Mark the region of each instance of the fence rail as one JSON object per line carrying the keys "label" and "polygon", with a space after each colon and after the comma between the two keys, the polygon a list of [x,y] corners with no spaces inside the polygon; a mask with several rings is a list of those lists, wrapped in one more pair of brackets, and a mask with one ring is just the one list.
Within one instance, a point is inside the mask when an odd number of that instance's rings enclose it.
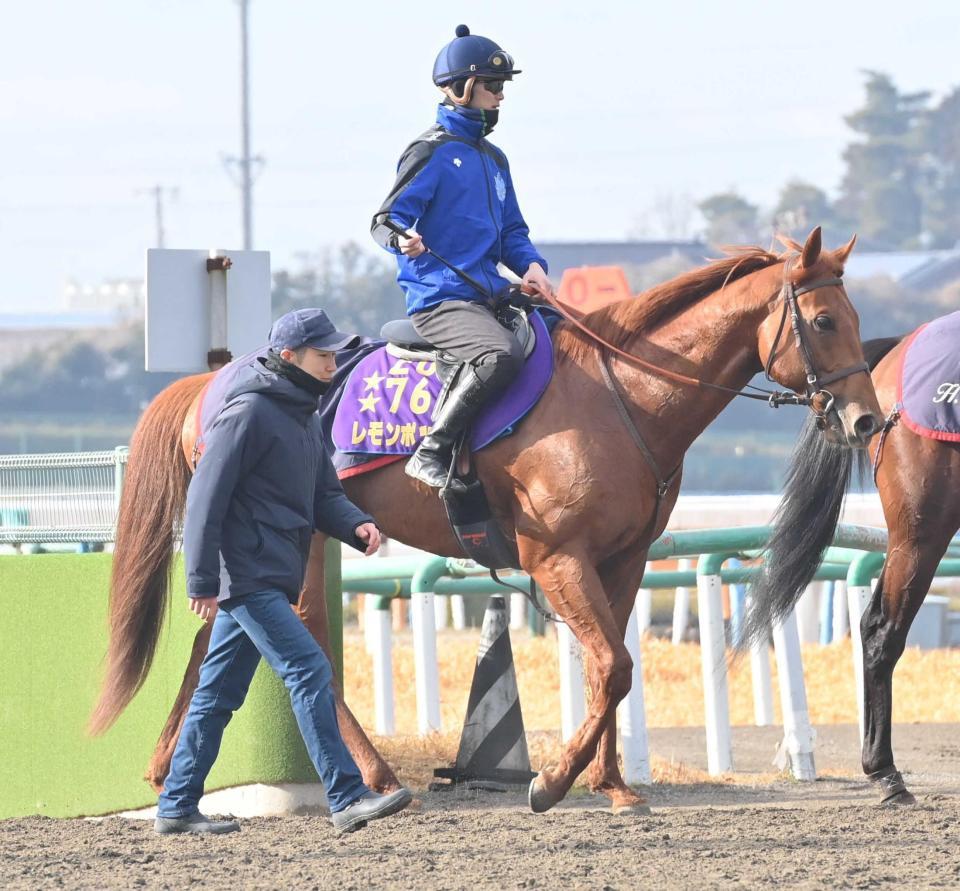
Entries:
{"label": "fence rail", "polygon": [[115,521],[128,455],[127,447],[119,447],[111,451],[0,456],[0,544],[57,543],[106,543],[114,540]]}

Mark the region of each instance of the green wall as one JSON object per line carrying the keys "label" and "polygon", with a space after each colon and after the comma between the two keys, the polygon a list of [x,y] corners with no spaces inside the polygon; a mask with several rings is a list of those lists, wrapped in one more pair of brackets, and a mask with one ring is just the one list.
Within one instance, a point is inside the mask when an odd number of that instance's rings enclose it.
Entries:
{"label": "green wall", "polygon": [[[98,814],[152,805],[156,796],[142,778],[160,732],[179,689],[199,620],[187,609],[182,568],[176,568],[169,612],[148,680],[114,727],[99,739],[91,739],[83,731],[98,690],[107,644],[107,610],[111,554],[0,556],[0,818],[37,814],[60,817]],[[247,699],[226,730],[222,751],[207,784],[207,790],[248,783],[316,782],[282,684],[262,663]]]}

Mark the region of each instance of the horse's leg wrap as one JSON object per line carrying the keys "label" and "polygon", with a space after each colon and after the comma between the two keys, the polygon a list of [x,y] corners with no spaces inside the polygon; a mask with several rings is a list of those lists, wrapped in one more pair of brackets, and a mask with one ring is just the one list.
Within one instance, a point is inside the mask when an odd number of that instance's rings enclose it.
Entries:
{"label": "horse's leg wrap", "polygon": [[901,773],[892,765],[868,775],[870,781],[876,785],[881,797],[881,805],[911,805],[916,804],[916,798],[908,791]]}

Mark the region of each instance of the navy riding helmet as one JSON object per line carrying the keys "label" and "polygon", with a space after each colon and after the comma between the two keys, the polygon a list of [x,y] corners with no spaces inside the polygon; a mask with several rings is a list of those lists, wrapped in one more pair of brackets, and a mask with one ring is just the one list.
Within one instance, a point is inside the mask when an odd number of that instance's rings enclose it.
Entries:
{"label": "navy riding helmet", "polygon": [[474,77],[509,80],[521,71],[514,68],[514,59],[497,44],[488,38],[477,35],[471,35],[468,27],[462,24],[457,26],[455,39],[442,48],[436,59],[433,69],[433,82],[439,87],[448,86],[459,80],[464,80]]}

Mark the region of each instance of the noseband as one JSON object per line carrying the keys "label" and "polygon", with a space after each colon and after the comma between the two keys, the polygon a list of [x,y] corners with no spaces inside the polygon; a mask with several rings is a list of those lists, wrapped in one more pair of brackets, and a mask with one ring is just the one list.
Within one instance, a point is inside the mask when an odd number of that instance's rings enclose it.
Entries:
{"label": "noseband", "polygon": [[775,393],[770,396],[769,404],[774,407],[784,404],[808,405],[814,413],[821,428],[826,425],[829,414],[835,410],[835,397],[825,386],[852,375],[863,372],[869,373],[869,366],[865,361],[822,375],[818,373],[801,323],[802,319],[798,305],[798,297],[823,287],[844,285],[841,276],[818,279],[799,288],[789,278],[789,263],[785,268],[781,296],[783,300],[783,311],[778,329],[764,368],[765,378],[776,384],[770,373],[780,340],[784,331],[788,314],[798,351],[803,363],[806,377],[806,393],[803,397],[790,393]]}

